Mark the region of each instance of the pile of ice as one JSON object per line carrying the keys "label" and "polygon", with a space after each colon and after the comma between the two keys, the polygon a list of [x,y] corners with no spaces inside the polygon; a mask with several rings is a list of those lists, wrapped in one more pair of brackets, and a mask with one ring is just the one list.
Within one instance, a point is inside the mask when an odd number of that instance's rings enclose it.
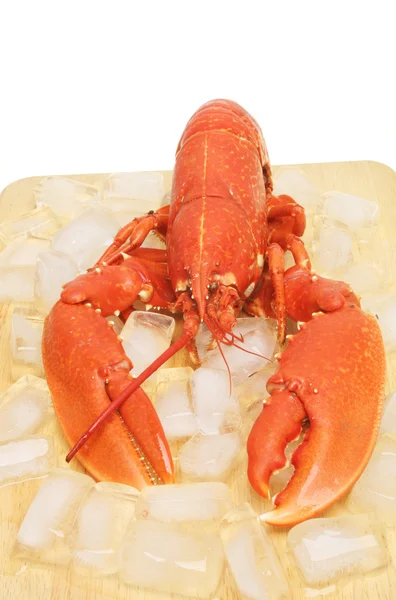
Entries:
{"label": "pile of ice", "polygon": [[44,476],[54,467],[56,459],[54,452],[53,437],[39,433],[50,412],[50,398],[48,388],[44,380],[32,375],[25,375],[0,396],[0,486],[19,482]]}
{"label": "pile of ice", "polygon": [[[48,177],[40,181],[34,192],[36,208],[19,218],[0,224],[0,247],[5,246],[0,255],[0,302],[17,301],[35,304],[42,312],[47,313],[59,297],[62,285],[93,265],[109,245],[120,228],[135,217],[139,217],[151,210],[156,210],[163,204],[166,193],[163,174],[156,172],[143,173],[120,173],[109,175],[100,187],[64,177]],[[164,247],[163,242],[151,234],[144,244],[145,247]]]}

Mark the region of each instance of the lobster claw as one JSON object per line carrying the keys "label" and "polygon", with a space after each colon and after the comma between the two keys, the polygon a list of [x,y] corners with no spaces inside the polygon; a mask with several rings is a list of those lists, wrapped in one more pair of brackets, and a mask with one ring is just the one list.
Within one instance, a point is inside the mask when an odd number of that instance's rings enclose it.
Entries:
{"label": "lobster claw", "polygon": [[371,455],[376,439],[381,416],[385,375],[385,358],[381,334],[377,321],[356,306],[347,304],[332,313],[323,313],[304,324],[298,334],[294,336],[281,357],[279,369],[268,381],[267,388],[271,395],[251,431],[248,441],[248,477],[255,491],[265,497],[269,497],[269,478],[274,471],[286,466],[285,450],[287,443],[297,438],[301,430],[302,421],[308,416],[309,427],[302,442],[291,457],[295,472],[288,484],[274,499],[275,509],[263,515],[261,519],[272,525],[291,526],[317,515],[347,493],[363,471]]}

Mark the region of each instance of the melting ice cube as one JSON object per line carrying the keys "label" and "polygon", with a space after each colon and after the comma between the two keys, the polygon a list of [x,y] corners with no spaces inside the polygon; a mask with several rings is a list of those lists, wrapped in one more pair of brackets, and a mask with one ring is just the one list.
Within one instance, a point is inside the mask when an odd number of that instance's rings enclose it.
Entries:
{"label": "melting ice cube", "polygon": [[234,465],[237,458],[240,452],[242,444],[241,435],[237,430],[233,432],[217,435],[207,435],[200,432],[196,434],[181,447],[178,457],[182,474],[185,479],[203,481],[221,481],[226,479]]}
{"label": "melting ice cube", "polygon": [[49,391],[45,381],[32,375],[26,375],[13,384],[9,389],[0,396],[0,443],[8,442],[20,438],[25,437],[36,432],[45,419],[50,401]]}
{"label": "melting ice cube", "polygon": [[0,486],[9,483],[42,476],[49,472],[54,465],[54,455],[52,438],[40,436],[32,436],[27,438],[9,442],[5,444],[0,444]]}
{"label": "melting ice cube", "polygon": [[104,182],[103,197],[103,203],[115,210],[127,210],[131,212],[135,210],[139,213],[146,213],[150,210],[155,210],[160,207],[164,194],[164,177],[162,173],[158,172],[135,172],[133,173],[114,173],[108,176]]}
{"label": "melting ice cube", "polygon": [[41,348],[41,344],[44,322],[43,316],[39,313],[32,310],[16,307],[13,312],[12,320],[11,344],[13,361],[17,365],[30,365],[38,374],[42,374],[43,370]]}
{"label": "melting ice cube", "polygon": [[377,222],[378,216],[378,204],[364,198],[340,192],[333,191],[322,194],[323,204],[323,214],[332,219],[343,223],[348,227],[350,231],[356,232],[365,227],[371,226]]}
{"label": "melting ice cube", "polygon": [[54,176],[42,179],[34,191],[35,200],[38,207],[47,206],[57,215],[64,220],[69,220],[78,217],[85,211],[99,202],[99,192],[97,188],[79,181],[74,180],[63,177]]}
{"label": "melting ice cube", "polygon": [[221,534],[225,555],[231,572],[242,598],[249,600],[260,600],[264,599],[279,600],[288,598],[288,587],[286,578],[269,536],[259,522],[249,503],[228,512],[221,523]]}
{"label": "melting ice cube", "polygon": [[100,257],[104,251],[112,242],[119,228],[118,223],[110,212],[99,209],[91,209],[66,225],[53,237],[52,246],[52,250],[64,253],[77,265],[80,270],[91,268]]}
{"label": "melting ice cube", "polygon": [[50,245],[50,241],[45,239],[27,238],[18,238],[11,242],[0,254],[0,266],[6,267],[19,266],[35,266],[38,253],[48,250]]}
{"label": "melting ice cube", "polygon": [[379,519],[392,526],[396,525],[396,440],[384,435],[378,441],[371,458],[365,470],[353,488],[349,498],[348,508],[353,512],[369,511],[373,511],[377,513]]}
{"label": "melting ice cube", "polygon": [[52,307],[59,298],[64,284],[74,279],[79,273],[77,266],[69,256],[60,252],[49,250],[50,251],[38,254],[37,261],[35,285],[35,292],[39,305],[45,312],[49,312]]}
{"label": "melting ice cube", "polygon": [[[276,341],[272,326],[268,324],[265,328],[261,326],[260,328],[248,332],[244,337],[244,342],[235,342],[241,347],[231,346],[223,346],[223,352],[232,374],[232,378],[235,385],[243,382],[251,375],[262,369],[270,360],[275,349]],[[218,349],[206,353],[201,365],[207,368],[226,370],[226,364]]]}
{"label": "melting ice cube", "polygon": [[228,486],[219,482],[201,482],[197,483],[147,487],[142,490],[136,505],[136,518],[167,522],[204,521],[221,519],[232,506],[232,499]]}
{"label": "melting ice cube", "polygon": [[388,560],[383,532],[380,527],[373,525],[367,515],[311,519],[297,525],[290,530],[288,536],[288,542],[292,550],[297,563],[303,574],[306,581],[312,585],[334,581],[341,576],[366,573],[385,566]]}
{"label": "melting ice cube", "polygon": [[230,417],[234,423],[239,413],[239,406],[234,394],[230,393],[230,384],[227,371],[205,368],[199,368],[194,373],[190,381],[191,385],[193,403],[198,422],[199,429],[204,433],[214,434],[223,433],[227,421]]}
{"label": "melting ice cube", "polygon": [[320,216],[314,218],[315,233],[312,259],[315,269],[320,273],[326,275],[330,275],[336,270],[340,268],[345,267],[352,262],[353,254],[353,244],[351,235],[344,225]]}
{"label": "melting ice cube", "polygon": [[365,262],[349,265],[346,269],[342,270],[337,273],[337,278],[350,284],[351,287],[356,294],[360,295],[365,293],[378,291],[383,285],[383,280],[381,272],[375,263]]}
{"label": "melting ice cube", "polygon": [[122,333],[124,350],[134,365],[132,372],[134,376],[138,375],[167,349],[171,342],[175,327],[175,322],[174,318],[158,313],[154,313],[141,311],[134,311],[129,317],[126,322]]}
{"label": "melting ice cube", "polygon": [[134,488],[121,484],[103,482],[95,485],[83,502],[77,515],[73,540],[72,560],[75,569],[83,574],[109,575],[117,572],[120,567],[119,549],[135,510],[135,503],[139,492]]}
{"label": "melting ice cube", "polygon": [[138,520],[132,524],[123,546],[122,557],[123,567],[121,573],[122,579],[127,583],[167,594],[179,594],[196,598],[205,598],[212,597],[219,585],[222,576],[224,565],[223,554],[220,539],[215,535],[204,533],[186,533],[183,529],[183,525],[155,522],[148,520]]}
{"label": "melting ice cube", "polygon": [[286,167],[277,172],[274,182],[274,195],[278,195],[285,194],[290,196],[305,209],[308,214],[314,212],[320,202],[320,197],[319,192],[309,180],[306,176],[303,171],[295,167]]}
{"label": "melting ice cube", "polygon": [[56,231],[60,228],[61,224],[52,211],[48,208],[43,206],[35,209],[14,220],[7,221],[0,225],[0,236],[8,243],[22,235],[27,236],[30,234],[37,237],[50,239]]}
{"label": "melting ice cube", "polygon": [[16,266],[6,267],[0,266],[0,302],[11,302],[15,301],[20,302],[34,302],[34,296],[35,266]]}
{"label": "melting ice cube", "polygon": [[196,416],[191,405],[188,386],[189,384],[188,380],[181,380],[179,381],[172,381],[164,382],[156,387],[156,398],[155,407],[164,429],[165,434],[169,440],[183,438],[192,436],[198,429]]}
{"label": "melting ice cube", "polygon": [[55,469],[42,484],[26,513],[17,535],[16,546],[15,550],[17,555],[44,562],[55,563],[67,563],[70,557],[70,552],[65,542],[65,537],[70,534],[79,506],[86,495],[94,484],[93,479],[75,471],[64,469]]}

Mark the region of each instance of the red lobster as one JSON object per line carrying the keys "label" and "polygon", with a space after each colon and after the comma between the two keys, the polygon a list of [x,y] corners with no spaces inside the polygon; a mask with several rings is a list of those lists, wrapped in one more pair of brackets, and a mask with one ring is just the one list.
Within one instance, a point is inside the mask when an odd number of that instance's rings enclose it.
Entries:
{"label": "red lobster", "polygon": [[[384,375],[381,354],[382,344],[377,324],[360,310],[358,301],[347,285],[322,279],[310,273],[309,258],[300,239],[305,229],[304,210],[289,196],[274,197],[268,153],[258,124],[242,107],[230,101],[216,100],[201,107],[191,118],[178,145],[170,206],[136,219],[121,230],[110,247],[92,269],[65,286],[60,299],[46,319],[43,340],[43,360],[56,410],[69,444],[76,444],[68,456],[69,461],[77,451],[85,467],[97,478],[125,482],[140,488],[151,483],[166,483],[173,480],[172,460],[163,430],[149,399],[138,386],[183,346],[187,346],[193,359],[198,360],[194,340],[201,321],[205,322],[217,343],[235,344],[238,339],[231,330],[242,307],[251,314],[277,317],[279,342],[284,342],[286,313],[297,320],[308,321],[313,312],[326,311],[326,315],[308,322],[283,354],[277,374],[271,378],[271,397],[252,431],[248,444],[250,480],[257,492],[267,494],[269,473],[280,466],[284,445],[299,433],[302,419],[311,418],[312,437],[302,445],[300,469],[311,482],[317,463],[319,469],[333,461],[328,442],[348,419],[357,424],[363,407],[349,398],[367,396],[361,445],[350,445],[350,436],[342,438],[349,460],[342,483],[335,481],[334,467],[318,478],[320,489],[313,484],[315,502],[312,510],[312,494],[304,497],[308,507],[305,513],[299,504],[302,477],[295,476],[285,491],[291,521],[299,522],[337,498],[357,478],[368,459],[376,434]],[[153,307],[183,312],[184,334],[132,383],[128,375],[131,365],[113,331],[103,317],[114,314],[128,314],[137,298]],[[366,358],[366,368],[371,373],[370,397],[360,389],[347,389],[350,371],[355,372],[355,363],[343,363],[345,372],[334,399],[320,393],[330,387],[337,363],[334,347],[323,353],[325,335],[332,335],[346,347],[343,357],[354,358],[358,349]],[[167,251],[139,248],[151,230],[166,241]],[[284,273],[283,252],[290,249],[297,265]],[[313,388],[315,411],[301,390]],[[344,330],[351,332],[348,338],[342,338]],[[280,524],[279,507],[274,512]],[[333,431],[325,431],[329,422]]]}

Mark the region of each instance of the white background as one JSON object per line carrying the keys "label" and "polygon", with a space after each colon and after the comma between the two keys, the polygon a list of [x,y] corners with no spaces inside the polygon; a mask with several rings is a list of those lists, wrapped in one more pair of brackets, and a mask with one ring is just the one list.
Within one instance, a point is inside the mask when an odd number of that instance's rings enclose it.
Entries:
{"label": "white background", "polygon": [[246,107],[261,124],[273,164],[369,159],[381,161],[396,169],[396,108],[395,79],[396,65],[394,1],[280,1],[162,1],[39,1],[0,0],[0,189],[15,179],[35,175],[172,168],[174,151],[187,119],[203,102],[216,97],[232,98]]}

